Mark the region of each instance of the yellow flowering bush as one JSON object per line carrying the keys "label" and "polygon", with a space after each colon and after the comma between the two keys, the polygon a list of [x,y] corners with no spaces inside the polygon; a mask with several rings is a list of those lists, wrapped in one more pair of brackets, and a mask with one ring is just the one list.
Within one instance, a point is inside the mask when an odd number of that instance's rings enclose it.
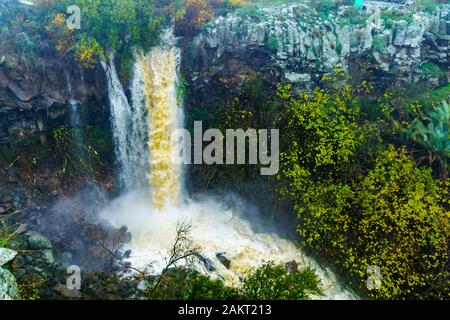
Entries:
{"label": "yellow flowering bush", "polygon": [[83,36],[80,40],[76,47],[76,56],[78,60],[79,60],[83,67],[88,68],[92,68],[96,63],[98,59],[106,59],[106,56],[102,47],[95,39],[87,36]]}
{"label": "yellow flowering bush", "polygon": [[[317,89],[310,94],[293,92],[291,86],[280,86],[277,96],[281,101],[278,125],[282,130],[281,170],[278,176],[278,191],[282,197],[286,197],[292,202],[299,221],[298,231],[303,239],[303,245],[334,263],[361,295],[381,299],[399,299],[450,298],[449,246],[450,232],[449,193],[450,181],[443,182],[434,179],[430,167],[416,167],[414,160],[405,149],[397,149],[392,146],[386,147],[381,143],[378,122],[368,122],[351,87],[346,86],[337,91]],[[379,269],[377,287],[367,287],[371,276],[367,271],[373,266]]]}
{"label": "yellow flowering bush", "polygon": [[[344,270],[348,271],[354,284],[372,297],[385,299],[446,298],[450,298],[449,281],[447,242],[450,235],[450,213],[448,209],[448,187],[433,179],[430,168],[416,168],[413,161],[404,150],[398,151],[391,147],[377,156],[375,168],[359,181],[351,184],[318,184],[311,186],[303,196],[303,207],[296,207],[300,224],[298,231],[306,240],[307,244],[318,249]],[[379,290],[366,291],[367,269],[374,264],[381,269]]]}

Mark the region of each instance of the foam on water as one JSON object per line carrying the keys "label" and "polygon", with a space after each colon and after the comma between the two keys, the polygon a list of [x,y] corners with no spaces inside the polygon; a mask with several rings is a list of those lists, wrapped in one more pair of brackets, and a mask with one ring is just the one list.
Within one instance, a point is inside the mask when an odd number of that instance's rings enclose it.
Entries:
{"label": "foam on water", "polygon": [[[213,277],[222,277],[227,285],[237,285],[240,277],[246,275],[253,269],[268,261],[273,261],[281,264],[294,260],[299,264],[300,268],[309,266],[315,268],[324,286],[325,296],[315,298],[330,299],[354,299],[354,295],[339,284],[332,272],[321,267],[313,260],[306,256],[293,242],[286,240],[272,233],[257,233],[252,228],[252,223],[242,218],[242,212],[237,212],[222,205],[216,199],[208,198],[202,201],[186,201],[184,205],[178,208],[167,207],[162,211],[151,206],[146,193],[130,193],[112,202],[102,213],[103,217],[117,226],[127,225],[133,236],[128,248],[132,250],[130,261],[134,268],[156,274],[164,268],[169,251],[176,237],[176,226],[179,221],[189,221],[194,227],[191,235],[194,242],[200,249],[202,255],[214,262],[216,272],[209,272],[199,265],[198,269],[204,273],[208,273]],[[224,252],[231,261],[230,269],[225,268],[215,256],[220,252]]]}

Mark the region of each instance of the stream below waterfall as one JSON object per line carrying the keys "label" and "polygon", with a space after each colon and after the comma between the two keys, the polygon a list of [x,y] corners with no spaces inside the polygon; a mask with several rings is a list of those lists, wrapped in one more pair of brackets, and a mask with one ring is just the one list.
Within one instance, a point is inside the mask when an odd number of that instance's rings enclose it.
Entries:
{"label": "stream below waterfall", "polygon": [[[227,285],[238,285],[240,277],[246,275],[251,271],[266,262],[272,261],[283,264],[292,261],[296,261],[300,268],[311,267],[315,269],[322,282],[325,295],[316,299],[356,299],[355,295],[340,284],[331,270],[321,267],[312,259],[306,256],[293,242],[286,240],[271,232],[255,232],[251,221],[243,218],[247,205],[242,203],[235,207],[231,207],[210,196],[198,201],[188,200],[182,205],[178,207],[167,207],[163,210],[157,209],[151,206],[146,193],[138,192],[133,192],[116,199],[105,208],[100,215],[118,227],[126,225],[133,236],[131,242],[126,249],[132,250],[129,260],[136,269],[157,275],[166,265],[166,258],[176,237],[176,225],[181,221],[188,221],[193,227],[191,237],[200,250],[202,256],[212,262],[215,271],[208,270],[201,262],[197,266],[198,270],[215,278],[222,278]],[[228,270],[220,261],[217,253],[224,253],[231,262]],[[254,221],[261,220],[257,216]]]}

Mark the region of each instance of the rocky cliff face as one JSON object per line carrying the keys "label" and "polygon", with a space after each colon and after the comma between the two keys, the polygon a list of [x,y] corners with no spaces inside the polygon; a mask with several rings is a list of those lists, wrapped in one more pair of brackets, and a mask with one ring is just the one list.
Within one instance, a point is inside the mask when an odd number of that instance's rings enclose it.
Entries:
{"label": "rocky cliff face", "polygon": [[[435,11],[433,14],[408,12],[407,8],[402,7],[392,11],[392,8],[377,9],[369,4],[365,9],[364,19],[354,12],[351,17],[351,7],[325,16],[301,4],[262,9],[249,13],[242,12],[218,18],[211,22],[203,33],[196,38],[186,54],[192,57],[187,63],[192,71],[192,82],[198,89],[209,83],[212,77],[225,77],[236,80],[244,79],[249,74],[256,71],[266,72],[277,81],[282,80],[306,86],[323,75],[339,67],[349,68],[356,57],[371,69],[380,83],[406,83],[428,81],[431,86],[437,86],[439,81],[449,81],[439,79],[448,69],[450,62],[450,5]],[[424,72],[422,66],[427,63],[437,64],[443,72],[434,75]],[[386,18],[393,16],[395,20]]]}
{"label": "rocky cliff face", "polygon": [[[184,51],[184,68],[194,89],[202,89],[206,96],[211,96],[212,79],[225,78],[228,83],[240,82],[256,72],[266,73],[273,82],[287,81],[303,87],[309,87],[324,75],[337,68],[343,67],[351,70],[355,60],[371,70],[374,80],[383,85],[424,81],[433,87],[447,83],[450,60],[450,6],[444,7],[432,13],[412,13],[409,6],[386,3],[379,20],[373,4],[369,1],[362,18],[347,8],[329,14],[319,13],[307,6],[300,4],[290,5],[254,10],[240,10],[225,17],[219,17],[208,24],[203,32]],[[13,45],[21,39],[26,41],[27,34],[14,35],[14,40],[0,38],[0,144],[9,143],[22,136],[48,133],[50,128],[63,124],[76,125],[73,118],[74,106],[78,117],[87,121],[105,122],[108,118],[106,79],[100,67],[90,71],[81,69],[72,59],[48,53],[33,53],[31,58],[24,58]],[[441,72],[430,72],[422,67],[430,63]],[[202,99],[201,91],[196,91],[197,98]]]}
{"label": "rocky cliff face", "polygon": [[[8,52],[4,52],[0,47],[0,144],[10,143],[19,137],[47,133],[48,129],[63,124],[71,125],[74,117],[99,121],[107,119],[107,104],[104,74],[99,70],[86,71],[79,67],[71,60],[56,56],[35,56],[28,61]],[[71,114],[76,111],[77,115]]]}

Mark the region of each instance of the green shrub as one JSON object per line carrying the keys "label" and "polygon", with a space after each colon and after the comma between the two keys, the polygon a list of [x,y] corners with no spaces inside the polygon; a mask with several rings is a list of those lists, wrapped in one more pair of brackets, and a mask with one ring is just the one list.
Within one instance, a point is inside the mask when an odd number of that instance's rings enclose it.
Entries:
{"label": "green shrub", "polygon": [[269,49],[276,51],[277,50],[279,46],[278,39],[276,37],[272,36],[271,35],[268,39],[267,45]]}
{"label": "green shrub", "polygon": [[387,49],[386,44],[387,44],[387,40],[385,36],[380,34],[377,35],[373,37],[373,47],[376,51],[384,53]]}
{"label": "green shrub", "polygon": [[381,15],[381,17],[385,22],[386,27],[388,28],[392,28],[395,22],[396,23],[397,23],[401,21],[405,21],[408,25],[412,24],[414,22],[414,18],[412,14],[408,13],[399,12],[394,10],[389,10],[387,11],[383,11]]}
{"label": "green shrub", "polygon": [[343,49],[343,46],[341,42],[339,40],[336,45],[336,52],[339,54],[341,54]]}
{"label": "green shrub", "polygon": [[225,286],[223,282],[219,280],[214,280],[195,271],[190,269],[180,269],[176,268],[168,271],[165,275],[159,286],[148,298],[159,300],[217,300],[236,299],[238,296],[237,290],[229,287]]}
{"label": "green shrub", "polygon": [[370,158],[363,150],[377,143],[379,136],[376,126],[366,121],[362,112],[357,92],[351,86],[346,85],[337,89],[315,89],[312,94],[302,93],[295,97],[290,85],[279,87],[277,94],[278,103],[283,111],[276,126],[283,129],[283,140],[280,144],[282,148],[280,157],[283,164],[283,169],[279,178],[293,181],[293,185],[289,186],[285,191],[282,187],[279,191],[288,195],[301,194],[310,180],[331,180],[349,179],[354,176],[366,166]]}
{"label": "green shrub", "polygon": [[268,262],[243,279],[242,282],[241,294],[245,299],[254,300],[307,300],[311,299],[311,295],[322,295],[321,283],[317,275],[313,269],[308,268],[293,274],[289,273],[284,266],[276,264],[272,262]]}
{"label": "green shrub", "polygon": [[75,55],[80,62],[83,67],[87,69],[93,68],[99,59],[104,60],[106,59],[106,55],[103,48],[99,44],[96,39],[93,38],[86,35],[82,35],[77,43],[74,47],[75,51]]}
{"label": "green shrub", "polygon": [[432,104],[436,105],[441,103],[441,101],[448,100],[450,99],[450,84],[448,84],[444,86],[427,92],[421,95],[422,100],[420,101],[424,104]]}
{"label": "green shrub", "polygon": [[[107,1],[77,0],[63,0],[40,3],[31,11],[30,16],[34,22],[46,25],[47,37],[52,39],[59,53],[64,54],[70,51],[74,51],[76,56],[84,67],[90,68],[101,59],[106,59],[105,52],[111,52],[115,53],[133,47],[142,48],[145,52],[158,43],[161,31],[166,27],[172,15],[169,4],[162,0],[151,0],[144,4],[141,0],[111,0]],[[67,16],[66,8],[71,5],[77,5],[82,11],[81,30],[68,30],[66,23]]]}
{"label": "green shrub", "polygon": [[[350,278],[354,285],[373,298],[394,299],[450,298],[449,278],[447,241],[450,235],[448,200],[448,188],[433,179],[430,168],[416,168],[412,159],[403,151],[398,151],[391,147],[377,156],[375,167],[358,181],[350,184],[313,184],[302,196],[303,204],[297,207],[299,222],[299,232],[309,246],[318,250],[350,274]],[[381,269],[380,289],[367,292],[367,269],[374,264]]]}
{"label": "green shrub", "polygon": [[110,130],[96,126],[89,125],[84,128],[85,144],[91,146],[96,152],[105,154],[112,151],[112,134]]}
{"label": "green shrub", "polygon": [[325,20],[328,19],[329,14],[337,11],[338,7],[337,3],[333,0],[309,0],[309,6],[310,6],[315,9],[320,17]]}
{"label": "green shrub", "polygon": [[416,118],[406,130],[402,128],[406,136],[406,138],[416,143],[419,147],[425,151],[425,155],[421,159],[428,162],[431,167],[436,162],[437,168],[438,176],[444,179],[448,177],[448,170],[450,155],[450,105],[446,102],[442,102],[442,104],[436,107],[425,115],[424,119]]}
{"label": "green shrub", "polygon": [[433,63],[424,63],[420,68],[424,73],[426,75],[432,76],[436,76],[440,77],[444,72],[441,70],[439,66]]}
{"label": "green shrub", "polygon": [[62,163],[62,171],[66,174],[74,176],[77,175],[84,175],[86,174],[94,177],[99,174],[99,169],[104,169],[104,165],[97,150],[92,146],[89,143],[99,148],[99,151],[106,152],[105,148],[110,147],[110,136],[100,129],[89,126],[85,130],[69,128],[63,126],[56,128],[53,132],[53,136],[55,151],[55,155]]}
{"label": "green shrub", "polygon": [[[430,167],[417,168],[413,159],[403,150],[398,151],[392,147],[386,148],[380,142],[380,128],[388,124],[376,118],[368,122],[362,108],[358,95],[348,86],[325,90],[315,89],[312,94],[301,93],[294,95],[289,86],[281,86],[278,91],[282,111],[277,127],[283,128],[281,159],[282,165],[278,178],[279,184],[277,190],[282,197],[292,202],[299,221],[298,231],[303,240],[302,244],[337,266],[362,296],[385,299],[449,298],[448,241],[450,234],[449,193],[449,181],[443,182],[434,179]],[[370,291],[366,288],[368,277],[367,272],[369,266],[378,266],[381,270],[381,289]]]}
{"label": "green shrub", "polygon": [[227,286],[220,280],[215,280],[196,271],[191,269],[172,268],[164,276],[158,287],[149,294],[146,298],[160,300],[227,300],[239,299],[262,300],[310,300],[312,295],[322,295],[321,283],[317,275],[313,269],[307,268],[296,273],[290,274],[283,265],[278,265],[272,262],[269,262],[256,269],[250,274],[241,279],[240,285],[236,288]]}

